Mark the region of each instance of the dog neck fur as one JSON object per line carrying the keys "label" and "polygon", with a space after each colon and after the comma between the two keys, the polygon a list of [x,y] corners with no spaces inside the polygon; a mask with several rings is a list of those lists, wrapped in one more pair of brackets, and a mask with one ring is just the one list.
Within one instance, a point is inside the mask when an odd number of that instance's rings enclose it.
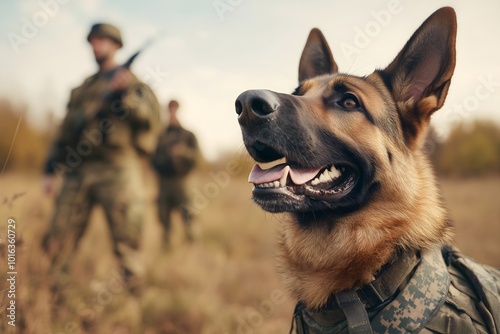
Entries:
{"label": "dog neck fur", "polygon": [[338,292],[364,285],[372,281],[383,265],[392,261],[396,251],[404,249],[417,251],[437,247],[451,241],[453,229],[439,198],[435,179],[427,159],[422,152],[408,156],[415,160],[406,163],[396,164],[391,169],[387,169],[393,176],[380,176],[386,182],[363,209],[340,217],[323,218],[307,228],[298,223],[292,215],[285,216],[278,244],[278,266],[286,285],[294,297],[303,302],[308,308],[315,309],[324,306],[330,296]]}

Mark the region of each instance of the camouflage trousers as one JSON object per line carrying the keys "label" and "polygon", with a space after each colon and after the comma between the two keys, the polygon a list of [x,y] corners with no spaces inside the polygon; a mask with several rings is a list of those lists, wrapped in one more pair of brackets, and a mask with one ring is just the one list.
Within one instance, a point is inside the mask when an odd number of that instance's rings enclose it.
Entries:
{"label": "camouflage trousers", "polygon": [[192,214],[188,208],[189,200],[185,193],[183,180],[175,178],[161,178],[160,181],[159,193],[157,202],[159,218],[164,230],[164,243],[168,246],[171,232],[171,216],[174,210],[178,210],[180,214],[186,229],[186,235],[189,241],[194,237],[192,236],[191,225]]}
{"label": "camouflage trousers", "polygon": [[144,271],[143,264],[138,255],[138,249],[140,245],[142,220],[145,205],[142,193],[142,183],[140,166],[138,162],[132,161],[125,166],[127,167],[97,162],[85,163],[80,168],[65,176],[60,192],[56,198],[55,209],[49,230],[43,241],[44,247],[51,259],[51,273],[53,285],[57,285],[59,281],[64,281],[73,256],[88,225],[92,208],[98,205],[102,206],[111,234],[113,252],[118,258],[124,278],[131,290],[137,288]]}

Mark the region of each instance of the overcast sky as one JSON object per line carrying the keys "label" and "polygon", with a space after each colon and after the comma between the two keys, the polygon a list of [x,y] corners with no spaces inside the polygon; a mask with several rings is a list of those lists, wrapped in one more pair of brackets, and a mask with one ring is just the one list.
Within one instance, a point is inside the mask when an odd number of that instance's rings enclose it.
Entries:
{"label": "overcast sky", "polygon": [[317,26],[325,34],[341,71],[363,76],[378,68],[384,68],[394,57],[418,26],[434,11],[443,6],[452,5],[458,13],[457,65],[446,105],[433,117],[438,133],[444,135],[451,124],[476,117],[500,120],[500,0],[448,1],[384,0],[376,1],[221,0],[110,1],[100,0],[1,0],[0,7],[0,96],[28,104],[30,121],[42,125],[50,108],[60,120],[63,116],[70,89],[80,84],[84,78],[97,70],[86,37],[92,23],[103,21],[113,23],[121,28],[125,44],[119,55],[119,60],[125,60],[149,37],[164,31],[166,37],[141,55],[133,66],[133,71],[143,80],[151,85],[163,106],[171,97],[181,101],[181,119],[187,127],[196,133],[206,156],[212,160],[224,152],[238,149],[242,142],[234,110],[234,100],[244,89],[263,88],[290,93],[297,84],[298,61],[310,29]]}

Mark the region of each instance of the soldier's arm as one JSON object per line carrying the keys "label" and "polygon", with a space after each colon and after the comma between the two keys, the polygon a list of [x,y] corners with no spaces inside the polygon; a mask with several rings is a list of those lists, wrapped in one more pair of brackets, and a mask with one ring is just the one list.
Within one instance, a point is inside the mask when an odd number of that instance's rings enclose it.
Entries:
{"label": "soldier's arm", "polygon": [[191,148],[192,149],[197,153],[198,149],[198,143],[196,137],[193,133],[190,132],[189,135],[188,144]]}
{"label": "soldier's arm", "polygon": [[122,96],[122,107],[126,114],[126,116],[130,122],[139,127],[147,129],[159,125],[160,119],[159,113],[160,107],[159,103],[155,95],[149,86],[142,82],[136,81],[129,86],[124,92]]}
{"label": "soldier's arm", "polygon": [[173,162],[173,158],[170,145],[167,144],[168,141],[168,137],[166,133],[163,133],[160,137],[158,141],[158,145],[154,154],[153,155],[151,160],[154,167],[159,174],[165,176],[175,176],[176,172],[175,167]]}
{"label": "soldier's arm", "polygon": [[189,132],[188,135],[187,142],[187,146],[188,148],[185,153],[186,157],[192,161],[195,162],[198,156],[198,145],[197,140],[193,133]]}
{"label": "soldier's arm", "polygon": [[[109,102],[111,103],[111,112],[115,114],[120,120],[129,124],[131,128],[133,137],[133,145],[141,155],[149,156],[153,153],[157,143],[158,135],[161,129],[159,105],[157,98],[149,86],[141,82],[130,72],[126,70],[129,75],[123,78],[128,78],[129,82],[121,89],[114,91],[113,96]],[[118,86],[124,85],[123,82]]]}

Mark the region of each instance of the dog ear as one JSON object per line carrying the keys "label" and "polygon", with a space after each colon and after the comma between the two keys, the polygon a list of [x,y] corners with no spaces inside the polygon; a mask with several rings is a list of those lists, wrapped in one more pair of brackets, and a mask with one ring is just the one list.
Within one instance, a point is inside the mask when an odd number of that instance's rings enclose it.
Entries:
{"label": "dog ear", "polygon": [[299,68],[299,82],[324,74],[334,73],[338,71],[337,65],[334,60],[330,49],[321,31],[317,28],[313,28],[310,33],[300,59]]}
{"label": "dog ear", "polygon": [[386,69],[380,72],[386,84],[391,91],[400,112],[405,136],[408,144],[419,143],[419,134],[425,133],[422,128],[429,124],[431,114],[443,106],[455,67],[455,44],[457,27],[455,11],[449,7],[444,7],[435,12],[420,26],[393,61]]}

